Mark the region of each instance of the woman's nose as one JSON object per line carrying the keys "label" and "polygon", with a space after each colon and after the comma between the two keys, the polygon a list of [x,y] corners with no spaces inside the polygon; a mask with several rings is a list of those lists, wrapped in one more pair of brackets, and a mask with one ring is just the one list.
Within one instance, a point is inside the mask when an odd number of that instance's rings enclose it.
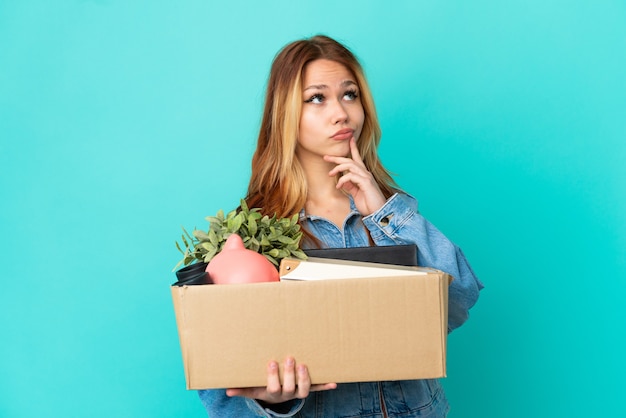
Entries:
{"label": "woman's nose", "polygon": [[344,109],[344,104],[340,101],[336,101],[335,100],[334,105],[332,108],[333,114],[332,113],[333,120],[333,124],[347,122],[348,118],[348,114],[345,108]]}

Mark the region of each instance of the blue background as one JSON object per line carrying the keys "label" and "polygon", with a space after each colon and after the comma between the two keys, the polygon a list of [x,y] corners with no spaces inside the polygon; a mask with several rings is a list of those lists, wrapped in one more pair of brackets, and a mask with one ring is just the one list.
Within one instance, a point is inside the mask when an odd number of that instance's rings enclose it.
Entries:
{"label": "blue background", "polygon": [[463,248],[486,287],[468,323],[449,337],[447,392],[453,407],[450,417],[549,417],[626,416],[622,393],[625,372],[626,210],[626,4],[622,1],[404,1],[226,2],[192,1],[0,1],[0,208],[2,281],[0,331],[0,417],[205,417],[195,393],[186,390],[169,288],[179,255],[174,246],[182,228],[206,227],[205,216],[235,207],[246,189],[267,74],[274,54],[288,41],[323,32],[349,45],[363,63],[376,99],[383,132],[382,159],[401,185],[420,200],[421,212]]}

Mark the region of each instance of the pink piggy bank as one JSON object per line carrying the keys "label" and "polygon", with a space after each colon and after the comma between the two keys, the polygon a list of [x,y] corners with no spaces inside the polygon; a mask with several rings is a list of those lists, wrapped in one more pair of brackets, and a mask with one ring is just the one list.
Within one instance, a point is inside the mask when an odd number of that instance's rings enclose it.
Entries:
{"label": "pink piggy bank", "polygon": [[241,237],[236,234],[232,234],[227,240],[221,252],[214,257],[209,263],[206,270],[214,284],[240,284],[266,282],[275,282],[279,281],[279,273],[273,264],[261,254],[245,248]]}

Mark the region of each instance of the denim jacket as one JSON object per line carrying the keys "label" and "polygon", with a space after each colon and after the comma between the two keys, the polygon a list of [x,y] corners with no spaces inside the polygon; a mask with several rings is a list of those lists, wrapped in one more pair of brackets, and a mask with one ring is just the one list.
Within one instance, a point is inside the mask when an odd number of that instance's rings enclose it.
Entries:
{"label": "denim jacket", "polygon": [[[369,235],[376,245],[418,244],[418,265],[439,269],[454,277],[449,289],[449,304],[448,333],[467,320],[469,310],[475,303],[483,286],[475,275],[460,248],[450,241],[418,212],[416,200],[409,195],[398,193],[390,197],[379,210],[363,218],[351,199],[351,211],[345,220],[342,230],[324,218],[306,215],[302,210],[299,222],[327,247],[353,247],[370,245]],[[210,417],[278,417],[315,418],[338,417],[348,418],[365,417],[375,418],[390,417],[445,417],[449,408],[442,386],[437,379],[339,384],[335,390],[313,392],[304,400],[294,400],[281,405],[272,410],[253,400],[239,397],[228,398],[223,390],[200,390],[199,395]]]}

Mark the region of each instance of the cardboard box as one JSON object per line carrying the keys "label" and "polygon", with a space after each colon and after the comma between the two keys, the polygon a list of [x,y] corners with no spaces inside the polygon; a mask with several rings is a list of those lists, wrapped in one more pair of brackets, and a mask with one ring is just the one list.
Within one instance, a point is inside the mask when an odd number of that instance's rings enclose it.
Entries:
{"label": "cardboard box", "polygon": [[[188,389],[266,386],[266,363],[276,359],[281,365],[285,357],[292,356],[299,362],[307,364],[313,383],[333,383],[430,378],[446,376],[447,303],[449,276],[437,270],[318,259],[303,261],[286,259],[281,266],[281,277],[294,272],[294,265],[318,268],[325,263],[329,278],[342,278],[338,280],[287,281],[241,285],[210,285],[171,287]],[[356,279],[336,264],[378,268],[373,276]]]}

